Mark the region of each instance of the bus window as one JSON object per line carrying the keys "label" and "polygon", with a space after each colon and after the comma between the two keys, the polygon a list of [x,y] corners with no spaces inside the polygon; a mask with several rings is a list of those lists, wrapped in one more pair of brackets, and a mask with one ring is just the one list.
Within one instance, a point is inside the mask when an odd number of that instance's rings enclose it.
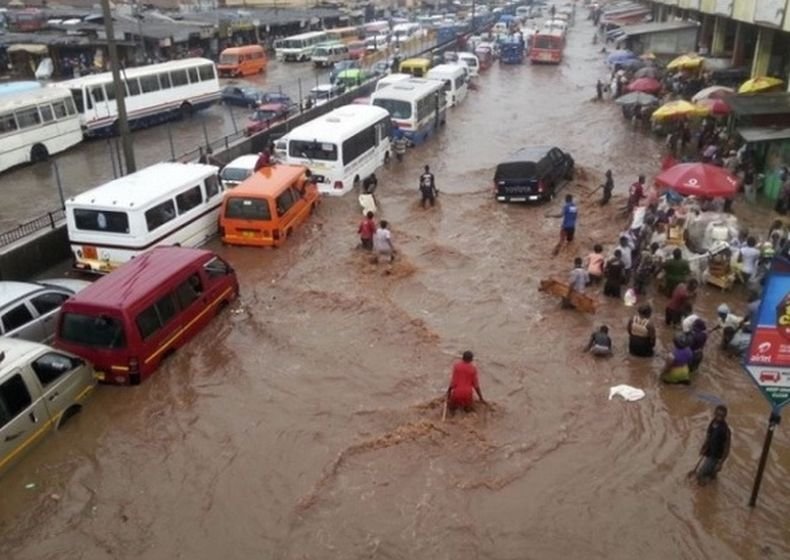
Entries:
{"label": "bus window", "polygon": [[208,65],[202,65],[198,68],[201,81],[206,81],[215,79],[214,66],[206,64]]}
{"label": "bus window", "polygon": [[310,141],[300,141],[294,140],[289,142],[289,155],[292,157],[326,161],[337,161],[337,146],[331,143],[321,143]]}
{"label": "bus window", "polygon": [[20,129],[33,127],[39,125],[41,122],[40,116],[37,107],[33,107],[15,112],[17,122]]}
{"label": "bus window", "polygon": [[156,75],[152,75],[148,76],[141,76],[140,81],[141,88],[143,93],[155,92],[159,90],[159,83]]}
{"label": "bus window", "polygon": [[0,116],[0,134],[3,134],[15,131],[17,130],[17,125],[13,114],[8,114]]}
{"label": "bus window", "polygon": [[125,343],[124,329],[119,320],[106,316],[95,316],[72,313],[64,313],[59,336],[66,341],[92,347],[110,349],[125,348]]}
{"label": "bus window", "polygon": [[215,176],[211,176],[206,178],[205,183],[205,187],[207,200],[211,198],[219,193],[219,179]]}
{"label": "bus window", "polygon": [[71,98],[67,98],[65,101],[67,113],[71,116],[75,115],[76,111],[73,100]]}
{"label": "bus window", "polygon": [[187,73],[185,70],[176,70],[171,73],[171,79],[173,87],[183,86],[188,84]]}
{"label": "bus window", "polygon": [[134,96],[140,94],[140,88],[139,83],[137,78],[133,78],[126,81],[127,88],[127,92],[129,96]]}
{"label": "bus window", "polygon": [[178,208],[179,214],[185,213],[201,204],[203,202],[201,189],[200,186],[196,186],[176,196],[176,203]]}
{"label": "bus window", "polygon": [[67,112],[65,104],[61,101],[57,101],[52,104],[53,111],[56,119],[60,119],[67,116]]}
{"label": "bus window", "polygon": [[104,86],[107,100],[109,101],[114,100],[116,99],[116,95],[115,90],[114,83],[110,82],[108,82],[104,84]]}
{"label": "bus window", "polygon": [[104,91],[103,87],[101,85],[95,86],[91,88],[91,93],[92,97],[95,102],[101,102],[105,100]]}
{"label": "bus window", "polygon": [[232,272],[228,266],[225,262],[218,258],[214,258],[204,265],[204,269],[207,274],[210,278],[214,278],[226,276]]}
{"label": "bus window", "polygon": [[128,216],[125,212],[81,209],[75,208],[73,212],[76,228],[81,230],[120,233],[129,233],[129,221]]}
{"label": "bus window", "polygon": [[39,107],[41,118],[44,123],[48,123],[54,120],[52,109],[50,105],[40,105]]}
{"label": "bus window", "polygon": [[176,213],[174,204],[172,200],[167,200],[151,208],[145,212],[145,216],[148,230],[150,232],[155,230],[176,217]]}
{"label": "bus window", "polygon": [[[188,68],[188,72],[189,80],[190,83],[195,83],[199,81],[199,79],[197,69],[193,67],[194,68]],[[179,84],[182,85],[186,85],[186,81],[184,84]]]}
{"label": "bus window", "polygon": [[225,211],[225,217],[231,219],[242,219],[267,221],[271,220],[271,214],[267,199],[232,197],[228,199]]}
{"label": "bus window", "polygon": [[85,113],[85,108],[83,94],[81,89],[70,89],[73,98],[76,104],[77,110],[81,113]]}
{"label": "bus window", "polygon": [[169,73],[162,73],[157,76],[159,77],[160,89],[169,89],[171,86],[170,77]]}

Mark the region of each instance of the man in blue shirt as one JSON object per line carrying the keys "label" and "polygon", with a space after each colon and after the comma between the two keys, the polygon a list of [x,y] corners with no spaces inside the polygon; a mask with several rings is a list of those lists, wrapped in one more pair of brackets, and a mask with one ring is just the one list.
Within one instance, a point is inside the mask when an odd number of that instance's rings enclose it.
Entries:
{"label": "man in blue shirt", "polygon": [[572,195],[568,194],[565,198],[565,202],[562,213],[561,241],[566,241],[569,243],[573,241],[575,233],[576,223],[578,215],[578,209],[573,200]]}

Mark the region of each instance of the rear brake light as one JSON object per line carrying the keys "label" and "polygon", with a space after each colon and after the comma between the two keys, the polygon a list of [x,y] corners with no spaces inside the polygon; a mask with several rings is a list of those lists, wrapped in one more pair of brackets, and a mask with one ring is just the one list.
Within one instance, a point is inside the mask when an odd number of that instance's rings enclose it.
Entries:
{"label": "rear brake light", "polygon": [[335,181],[333,187],[334,189],[338,190],[342,190],[343,188],[343,182],[341,181]]}

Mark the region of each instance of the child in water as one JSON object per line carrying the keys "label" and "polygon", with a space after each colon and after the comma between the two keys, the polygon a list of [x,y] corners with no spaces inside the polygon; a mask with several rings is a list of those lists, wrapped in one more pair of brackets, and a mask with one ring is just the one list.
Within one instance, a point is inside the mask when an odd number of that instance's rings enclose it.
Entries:
{"label": "child in water", "polygon": [[611,356],[612,352],[612,342],[609,333],[608,326],[602,325],[599,329],[593,332],[587,345],[585,351],[597,356],[606,357]]}

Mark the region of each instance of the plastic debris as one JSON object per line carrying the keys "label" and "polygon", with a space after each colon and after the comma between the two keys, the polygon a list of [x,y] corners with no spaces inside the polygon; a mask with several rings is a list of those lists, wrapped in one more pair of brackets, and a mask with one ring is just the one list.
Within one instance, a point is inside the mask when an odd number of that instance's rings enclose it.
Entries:
{"label": "plastic debris", "polygon": [[640,400],[645,397],[646,393],[642,390],[628,385],[618,385],[609,388],[609,400],[612,400],[614,396],[618,395],[627,401],[635,401]]}

